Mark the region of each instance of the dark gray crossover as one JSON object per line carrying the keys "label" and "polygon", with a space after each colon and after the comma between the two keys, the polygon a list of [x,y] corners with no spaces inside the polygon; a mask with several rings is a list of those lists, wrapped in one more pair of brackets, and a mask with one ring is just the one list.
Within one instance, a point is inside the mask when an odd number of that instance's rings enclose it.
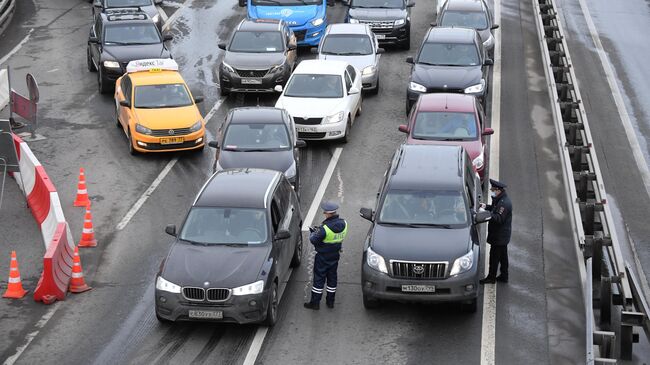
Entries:
{"label": "dark gray crossover", "polygon": [[346,22],[351,23],[361,23],[368,24],[372,30],[376,35],[380,45],[388,44],[392,45],[396,45],[406,50],[410,49],[410,31],[411,27],[410,8],[415,5],[414,0],[343,0],[349,7],[346,17]]}
{"label": "dark gray crossover", "polygon": [[415,58],[409,56],[406,61],[412,65],[411,75],[407,89],[406,112],[408,113],[420,94],[437,92],[456,93],[463,93],[477,96],[485,107],[485,97],[488,87],[488,76],[489,66],[493,64],[492,60],[488,58],[483,43],[475,30],[464,28],[456,28],[435,27],[429,29]]}
{"label": "dark gray crossover", "polygon": [[276,85],[285,85],[295,66],[297,57],[297,41],[293,32],[284,21],[273,19],[244,19],[237,26],[228,43],[219,43],[219,48],[226,51],[219,66],[219,79],[220,91],[222,95],[227,95],[232,92],[273,92]]}
{"label": "dark gray crossover", "polygon": [[373,308],[379,305],[381,300],[390,300],[406,302],[461,302],[464,310],[474,312],[477,306],[480,249],[478,224],[489,219],[490,212],[478,212],[481,191],[479,179],[466,152],[461,146],[402,145],[395,153],[380,188],[375,210],[363,207],[360,212],[362,217],[372,222],[365,244],[362,265],[362,279],[363,303],[366,308]]}
{"label": "dark gray crossover", "polygon": [[286,280],[290,266],[296,267],[300,264],[302,255],[301,212],[297,196],[286,178],[277,171],[257,169],[233,169],[220,171],[212,175],[198,194],[179,230],[173,225],[166,227],[166,233],[176,237],[156,276],[155,293],[155,309],[157,318],[161,321],[217,321],[241,323],[263,322],[270,327],[276,323],[278,311],[278,287],[281,280]]}
{"label": "dark gray crossover", "polygon": [[293,120],[285,110],[272,107],[242,107],[231,109],[218,131],[216,141],[209,141],[209,146],[217,149],[213,171],[234,168],[264,168],[278,171],[284,174],[298,193],[299,190],[300,175],[299,166],[299,148],[307,146],[304,141],[297,139],[296,129]]}

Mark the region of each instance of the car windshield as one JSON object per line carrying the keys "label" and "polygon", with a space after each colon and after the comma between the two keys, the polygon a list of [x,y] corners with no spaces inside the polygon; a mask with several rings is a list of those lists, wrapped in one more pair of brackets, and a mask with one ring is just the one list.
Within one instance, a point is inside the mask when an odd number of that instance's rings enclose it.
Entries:
{"label": "car windshield", "polygon": [[268,6],[289,5],[294,6],[299,5],[320,5],[324,2],[321,0],[252,0],[252,5]]}
{"label": "car windshield", "polygon": [[282,40],[282,33],[275,31],[258,32],[246,31],[237,31],[234,35],[229,48],[229,51],[233,52],[254,53],[265,53],[282,52],[284,49],[284,44]]}
{"label": "car windshield", "polygon": [[448,11],[444,13],[444,14],[440,23],[440,26],[447,27],[460,27],[471,28],[479,30],[487,29],[488,25],[486,14],[484,12],[470,11]]}
{"label": "car windshield", "polygon": [[187,90],[183,84],[163,84],[161,85],[149,85],[137,86],[135,87],[134,102],[134,108],[167,108],[180,107],[192,105],[192,101]]}
{"label": "car windshield", "polygon": [[478,137],[477,124],[474,113],[450,112],[419,112],[416,116],[415,123],[411,137],[418,139],[459,141],[468,140],[476,140]]}
{"label": "car windshield", "polygon": [[265,209],[233,208],[205,207],[192,207],[190,211],[179,235],[179,239],[198,244],[213,245],[236,244],[261,244],[267,241],[267,221]]}
{"label": "car windshield", "polygon": [[289,97],[314,98],[339,98],[343,97],[343,87],[340,75],[301,74],[293,74],[287,85],[284,96]]}
{"label": "car windshield", "polygon": [[384,199],[379,215],[379,224],[395,224],[413,226],[448,226],[453,227],[466,226],[468,222],[468,210],[466,202],[462,194],[458,191],[426,191],[394,190],[387,193]]}
{"label": "car windshield", "polygon": [[104,42],[106,44],[134,45],[145,44],[156,44],[162,42],[156,26],[152,23],[148,23],[130,24],[125,23],[121,24],[116,24],[105,27]]}
{"label": "car windshield", "polygon": [[369,55],[373,53],[371,41],[367,35],[343,34],[333,34],[327,36],[324,40],[321,50],[321,54],[338,55]]}
{"label": "car windshield", "polygon": [[152,1],[150,0],[105,0],[106,8],[115,8],[130,7],[145,6],[152,5]]}
{"label": "car windshield", "polygon": [[354,7],[367,8],[404,8],[404,0],[352,0],[350,6],[354,8]]}
{"label": "car windshield", "polygon": [[451,43],[425,43],[420,52],[418,58],[417,63],[423,64],[445,66],[476,66],[480,64],[478,52],[474,44],[467,44],[461,43],[457,44]]}
{"label": "car windshield", "polygon": [[225,150],[246,151],[263,151],[286,150],[290,149],[291,144],[286,126],[283,124],[271,124],[253,123],[251,124],[230,124],[225,134],[223,145]]}

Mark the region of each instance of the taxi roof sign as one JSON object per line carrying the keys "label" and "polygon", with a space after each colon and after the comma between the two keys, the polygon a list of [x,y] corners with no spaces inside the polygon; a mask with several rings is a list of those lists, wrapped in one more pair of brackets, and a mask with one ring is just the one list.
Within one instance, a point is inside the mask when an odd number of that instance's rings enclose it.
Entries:
{"label": "taxi roof sign", "polygon": [[175,60],[171,59],[145,59],[139,60],[130,61],[127,66],[127,73],[141,72],[145,71],[154,72],[159,72],[163,70],[178,71],[179,67]]}

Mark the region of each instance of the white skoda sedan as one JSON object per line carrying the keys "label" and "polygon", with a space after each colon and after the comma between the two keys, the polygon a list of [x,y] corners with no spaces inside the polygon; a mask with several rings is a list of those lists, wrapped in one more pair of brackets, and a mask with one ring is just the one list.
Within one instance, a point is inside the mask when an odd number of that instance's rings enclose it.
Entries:
{"label": "white skoda sedan", "polygon": [[297,66],[287,83],[284,89],[280,86],[276,86],[276,91],[283,92],[274,107],[286,109],[294,120],[299,139],[310,140],[325,140],[340,139],[347,143],[349,131],[356,118],[361,112],[362,97],[360,92],[362,87],[362,75],[355,67],[344,61],[322,60],[304,60]]}

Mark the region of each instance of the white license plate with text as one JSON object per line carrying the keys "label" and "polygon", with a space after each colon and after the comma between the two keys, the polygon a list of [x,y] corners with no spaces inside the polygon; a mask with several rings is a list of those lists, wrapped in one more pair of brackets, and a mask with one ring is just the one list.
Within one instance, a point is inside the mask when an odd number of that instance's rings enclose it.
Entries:
{"label": "white license plate with text", "polygon": [[401,290],[402,288],[402,292],[410,292],[429,293],[434,293],[435,291],[435,286],[431,285],[402,285]]}
{"label": "white license plate with text", "polygon": [[188,314],[189,318],[200,319],[223,319],[223,312],[221,311],[216,311],[196,310],[189,310]]}

